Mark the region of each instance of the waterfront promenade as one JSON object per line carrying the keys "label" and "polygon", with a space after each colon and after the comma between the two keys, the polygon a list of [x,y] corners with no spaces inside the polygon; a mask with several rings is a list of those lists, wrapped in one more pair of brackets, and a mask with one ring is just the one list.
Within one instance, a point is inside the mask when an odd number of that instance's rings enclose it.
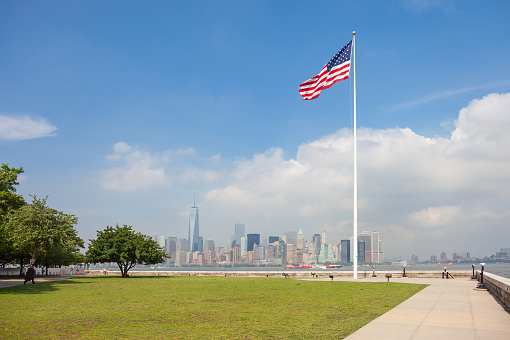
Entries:
{"label": "waterfront promenade", "polygon": [[[400,278],[389,280],[393,282],[429,284],[426,288],[349,336],[348,340],[374,339],[383,340],[397,340],[404,339],[415,340],[430,339],[439,340],[443,339],[454,340],[484,340],[510,340],[510,313],[487,291],[474,289],[478,282],[463,278],[455,279]],[[386,281],[382,278],[358,279],[358,281]],[[350,280],[345,277],[338,280]]]}
{"label": "waterfront promenade", "polygon": [[[408,277],[391,277],[390,282],[428,284],[426,288],[349,336],[348,340],[368,339],[391,340],[410,339],[414,340],[427,339],[439,340],[444,339],[452,340],[459,339],[465,340],[474,339],[506,340],[510,339],[510,313],[486,290],[475,290],[478,281],[472,281],[465,277],[451,279]],[[346,276],[335,276],[333,281],[380,282],[387,282],[386,277],[366,277],[355,280]],[[16,285],[23,285],[23,279],[13,279],[9,280],[0,280],[0,288]],[[70,277],[62,276],[44,278],[36,276],[36,284],[50,280],[60,280]],[[331,281],[329,277],[324,276],[320,278],[301,277],[300,279],[321,281],[326,280]],[[283,278],[279,273],[279,280]]]}

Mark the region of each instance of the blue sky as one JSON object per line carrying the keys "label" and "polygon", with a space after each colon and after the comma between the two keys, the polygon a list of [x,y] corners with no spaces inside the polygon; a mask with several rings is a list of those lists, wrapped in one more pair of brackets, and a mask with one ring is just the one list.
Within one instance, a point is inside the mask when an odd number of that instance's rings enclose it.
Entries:
{"label": "blue sky", "polygon": [[[117,223],[130,225],[148,235],[187,236],[187,215],[196,195],[203,236],[225,246],[237,223],[245,223],[247,231],[282,235],[285,230],[303,230],[307,239],[326,229],[332,243],[352,235],[352,144],[352,79],[334,85],[312,101],[303,102],[297,90],[300,83],[317,74],[325,63],[351,39],[356,29],[357,120],[359,131],[359,229],[381,231],[384,249],[388,258],[468,251],[474,254],[490,254],[510,244],[500,241],[509,238],[510,196],[503,189],[510,184],[505,147],[510,79],[509,4],[502,1],[368,1],[338,4],[332,1],[188,1],[1,2],[0,7],[0,162],[25,169],[18,190],[23,195],[49,196],[49,205],[79,217],[78,232],[83,239],[95,238],[95,231]],[[485,116],[492,124],[477,120]]]}

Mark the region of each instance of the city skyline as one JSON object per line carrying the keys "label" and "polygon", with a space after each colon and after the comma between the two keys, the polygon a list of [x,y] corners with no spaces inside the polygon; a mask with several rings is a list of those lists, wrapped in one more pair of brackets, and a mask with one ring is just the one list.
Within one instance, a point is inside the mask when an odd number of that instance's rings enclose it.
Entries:
{"label": "city skyline", "polygon": [[172,234],[187,238],[190,208],[194,194],[200,210],[200,236],[223,243],[232,237],[234,223],[244,223],[247,231],[267,235],[302,230],[307,239],[326,231],[329,244],[353,237],[353,209],[352,78],[339,82],[311,101],[303,101],[298,86],[316,73],[356,34],[358,201],[358,230],[378,230],[384,237],[385,258],[426,258],[434,254],[468,251],[474,256],[492,253],[510,239],[510,136],[510,47],[509,2],[500,1],[366,1],[353,3],[272,1],[123,2],[119,1],[49,2],[29,1],[0,3],[0,162],[24,169],[16,190],[29,202],[30,194],[48,198],[49,207],[78,216],[77,233],[86,243],[107,226],[128,224],[145,235]]}
{"label": "city skyline", "polygon": [[[315,234],[309,242],[303,235],[302,231],[285,231],[283,237],[262,235],[258,233],[243,234],[244,224],[235,223],[235,234],[240,237],[241,241],[237,242],[235,237],[228,241],[226,247],[218,244],[212,239],[205,239],[203,250],[197,250],[190,252],[178,248],[177,243],[188,243],[186,239],[178,239],[173,235],[165,239],[164,234],[153,237],[165,250],[170,257],[165,260],[164,264],[177,267],[192,265],[202,266],[219,265],[273,265],[284,266],[291,265],[300,267],[322,264],[347,264],[353,262],[353,245],[354,238],[343,239],[338,243],[328,243],[326,231],[321,235]],[[362,231],[358,236],[358,260],[360,264],[372,263],[377,264],[389,263],[402,265],[424,263],[451,265],[453,263],[462,263],[471,262],[483,259],[510,260],[510,248],[503,248],[495,254],[476,257],[465,251],[455,252],[448,256],[445,252],[441,252],[440,256],[433,254],[428,258],[420,260],[418,256],[414,254],[409,258],[391,259],[385,258],[380,233],[376,231]],[[326,242],[317,242],[318,238]]]}

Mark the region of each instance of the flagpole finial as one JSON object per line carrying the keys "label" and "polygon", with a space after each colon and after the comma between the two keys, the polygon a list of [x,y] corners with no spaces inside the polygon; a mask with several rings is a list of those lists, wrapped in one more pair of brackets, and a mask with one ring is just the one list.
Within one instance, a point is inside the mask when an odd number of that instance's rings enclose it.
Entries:
{"label": "flagpole finial", "polygon": [[356,31],[353,31],[352,35],[353,33],[353,37],[356,33]]}

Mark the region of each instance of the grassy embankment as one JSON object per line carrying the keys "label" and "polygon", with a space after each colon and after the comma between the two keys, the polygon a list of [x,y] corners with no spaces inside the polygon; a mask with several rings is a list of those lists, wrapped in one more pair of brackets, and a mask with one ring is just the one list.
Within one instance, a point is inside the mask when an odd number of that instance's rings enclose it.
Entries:
{"label": "grassy embankment", "polygon": [[81,277],[62,281],[42,283],[0,289],[0,338],[10,339],[25,338],[84,338],[237,339],[338,339],[345,337],[416,293],[426,286],[416,284],[312,281],[277,278],[193,277],[131,277],[127,279],[116,277]]}

